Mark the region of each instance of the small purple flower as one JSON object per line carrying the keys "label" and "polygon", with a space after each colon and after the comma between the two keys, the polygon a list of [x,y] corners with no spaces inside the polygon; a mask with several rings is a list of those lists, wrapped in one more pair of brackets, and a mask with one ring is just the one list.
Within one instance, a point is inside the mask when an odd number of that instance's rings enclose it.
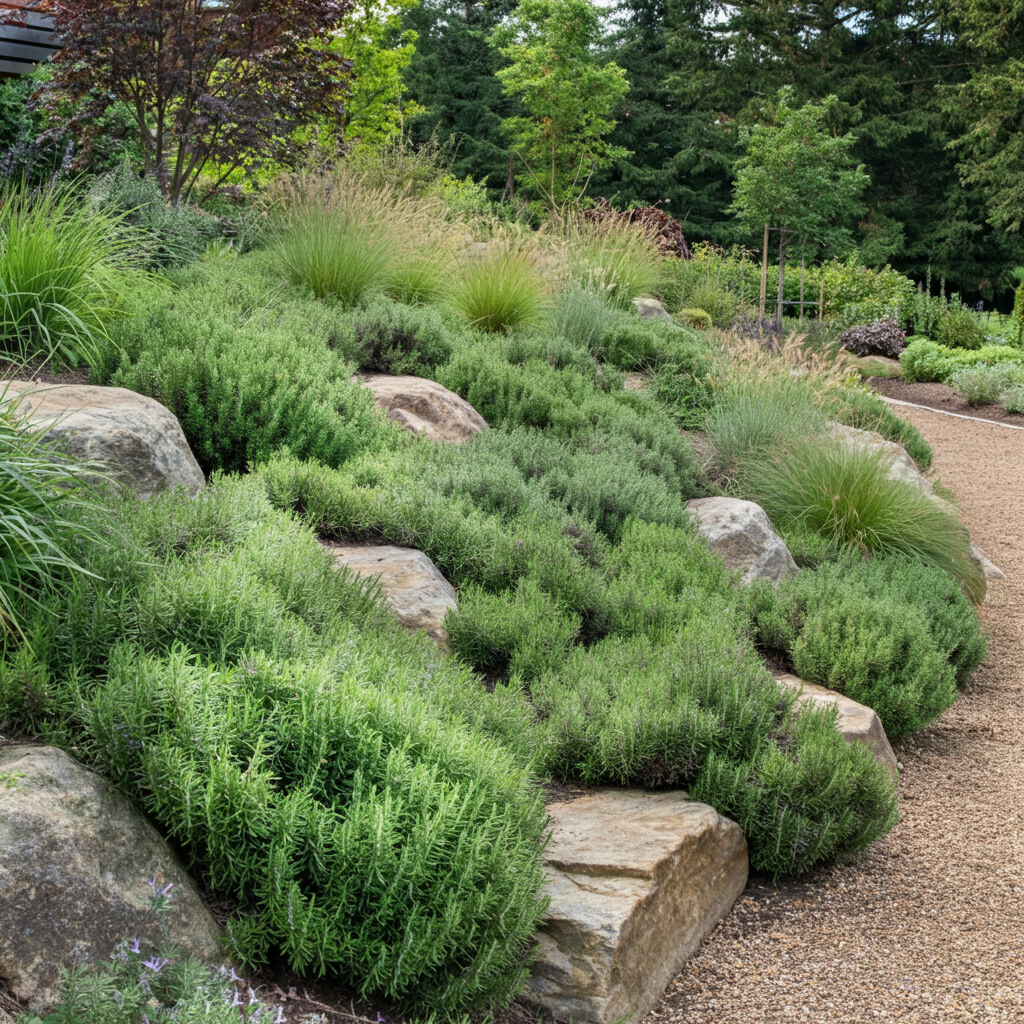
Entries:
{"label": "small purple flower", "polygon": [[131,952],[136,954],[140,954],[140,940],[136,937],[129,948]]}
{"label": "small purple flower", "polygon": [[378,1010],[376,1013],[376,1018],[377,1024],[385,1024],[386,1018]]}
{"label": "small purple flower", "polygon": [[244,1005],[240,997],[239,991],[236,988],[234,992],[234,997],[230,1005],[233,1007],[240,1007]]}
{"label": "small purple flower", "polygon": [[173,888],[174,882],[169,882],[163,885],[160,884],[161,880],[155,875],[149,880],[149,884],[153,892],[154,896],[159,897],[167,896]]}
{"label": "small purple flower", "polygon": [[142,962],[142,965],[157,973],[170,961],[166,958],[155,956],[147,960]]}

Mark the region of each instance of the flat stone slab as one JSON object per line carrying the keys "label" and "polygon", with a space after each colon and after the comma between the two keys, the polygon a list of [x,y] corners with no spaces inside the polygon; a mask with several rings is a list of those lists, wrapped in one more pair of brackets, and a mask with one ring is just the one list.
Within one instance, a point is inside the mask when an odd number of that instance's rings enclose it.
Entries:
{"label": "flat stone slab", "polygon": [[381,374],[359,374],[360,382],[373,392],[376,404],[387,411],[390,419],[412,433],[429,437],[435,440],[459,443],[486,429],[488,425],[481,415],[460,396],[433,381],[412,376],[396,376]]}
{"label": "flat stone slab", "polygon": [[553,835],[544,852],[547,894],[551,901],[538,933],[536,957],[523,994],[529,1001],[547,1008],[558,1020],[607,1024],[628,1017],[639,1021],[655,1004],[673,978],[742,892],[748,876],[747,843],[738,825],[680,791],[654,793],[636,789],[601,789],[567,802],[549,805]]}
{"label": "flat stone slab", "polygon": [[877,713],[869,707],[862,705],[835,691],[807,682],[792,674],[780,672],[773,675],[783,686],[800,692],[801,700],[820,706],[836,706],[838,710],[838,729],[847,743],[859,742],[865,744],[873,753],[877,761],[887,769],[894,780],[898,777],[898,763]]}
{"label": "flat stone slab", "polygon": [[105,463],[113,477],[143,499],[180,485],[194,495],[204,486],[205,477],[192,452],[176,417],[160,402],[126,389],[85,385],[50,385],[10,380],[5,398],[22,397],[12,407],[14,415],[27,424],[47,428],[45,436],[75,458]]}
{"label": "flat stone slab", "polygon": [[336,566],[344,566],[360,577],[379,577],[386,600],[400,622],[410,630],[423,630],[441,645],[447,645],[449,635],[443,625],[446,612],[458,610],[456,592],[427,555],[416,549],[388,545],[366,546],[339,544],[326,544],[327,549],[334,555]]}
{"label": "flat stone slab", "polygon": [[59,967],[81,961],[105,961],[119,942],[139,938],[148,953],[161,936],[146,898],[153,895],[148,879],[173,884],[170,909],[163,922],[169,930],[168,938],[186,953],[212,964],[222,963],[224,954],[218,941],[221,930],[164,839],[122,793],[59,749],[50,747],[9,746],[0,749],[0,977],[18,997],[43,1016],[60,996]]}
{"label": "flat stone slab", "polygon": [[698,533],[706,539],[713,550],[722,556],[728,569],[743,572],[741,583],[746,585],[756,578],[765,578],[777,583],[787,574],[797,572],[797,567],[785,543],[777,533],[764,510],[753,502],[727,497],[711,497],[687,501],[687,507],[696,522]]}

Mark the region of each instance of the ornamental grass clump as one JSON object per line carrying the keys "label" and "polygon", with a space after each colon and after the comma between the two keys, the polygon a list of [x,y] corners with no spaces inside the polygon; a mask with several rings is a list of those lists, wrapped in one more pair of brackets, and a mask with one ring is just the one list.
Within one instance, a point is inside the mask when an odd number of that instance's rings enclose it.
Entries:
{"label": "ornamental grass clump", "polygon": [[440,199],[418,198],[386,186],[370,188],[354,174],[341,169],[323,176],[299,175],[279,181],[273,197],[276,244],[274,251],[278,264],[291,283],[306,287],[319,298],[334,297],[351,306],[374,292],[385,292],[404,302],[431,302],[445,290],[454,237],[440,217]]}
{"label": "ornamental grass clump", "polygon": [[706,430],[712,451],[711,469],[714,474],[731,482],[742,496],[746,498],[747,476],[782,447],[796,443],[799,438],[819,433],[824,427],[825,418],[812,392],[802,380],[785,376],[766,376],[759,379],[733,380],[721,391],[706,420]]}
{"label": "ornamental grass clump", "polygon": [[61,366],[97,362],[108,345],[107,324],[116,312],[128,273],[126,266],[134,243],[113,217],[90,212],[68,188],[53,188],[34,191],[6,186],[0,191],[0,349],[7,357],[23,363],[40,358]]}
{"label": "ornamental grass clump", "polygon": [[486,254],[468,260],[461,264],[448,292],[448,303],[470,326],[482,332],[506,334],[511,331],[532,328],[541,324],[547,306],[549,294],[534,247],[491,242]]}
{"label": "ornamental grass clump", "polygon": [[95,480],[100,467],[74,463],[44,440],[46,428],[28,428],[17,422],[17,409],[21,399],[3,385],[0,389],[0,636],[21,636],[25,612],[38,602],[38,587],[42,581],[68,571],[87,572],[75,559],[74,548],[79,540],[95,534],[75,513],[94,504],[86,492],[85,472]]}
{"label": "ornamental grass clump", "polygon": [[784,529],[801,528],[866,554],[901,553],[943,570],[958,582],[970,599],[979,603],[985,595],[985,578],[971,557],[967,531],[951,509],[905,481],[890,478],[887,453],[845,444],[829,437],[799,440],[774,452],[771,457],[745,460],[740,474],[742,496],[761,505],[773,523]]}
{"label": "ornamental grass clump", "polygon": [[595,221],[578,214],[567,214],[559,219],[555,227],[554,245],[561,253],[570,286],[582,287],[600,294],[612,305],[626,310],[636,297],[656,292],[662,279],[662,257],[655,232],[646,226],[623,219],[604,219]]}

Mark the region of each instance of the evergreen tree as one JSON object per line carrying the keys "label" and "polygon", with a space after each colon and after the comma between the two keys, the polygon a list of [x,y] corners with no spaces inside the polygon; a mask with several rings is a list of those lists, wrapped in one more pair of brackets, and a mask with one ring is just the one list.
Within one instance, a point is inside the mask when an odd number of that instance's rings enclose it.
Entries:
{"label": "evergreen tree", "polygon": [[517,111],[514,102],[504,94],[495,72],[505,61],[487,40],[502,18],[513,8],[516,0],[423,0],[405,14],[404,26],[417,32],[416,51],[404,75],[409,97],[427,110],[408,125],[413,142],[423,143],[433,138],[442,145],[450,143],[454,151],[452,171],[459,179],[469,175],[497,191],[505,188],[509,156],[508,144],[502,132],[502,121]]}
{"label": "evergreen tree", "polygon": [[679,65],[679,34],[696,25],[686,63],[694,67],[707,40],[700,38],[700,30],[713,6],[704,0],[624,0],[616,10],[616,30],[609,41],[608,55],[625,70],[631,88],[616,114],[618,123],[609,141],[633,153],[595,176],[591,192],[608,196],[617,207],[657,204],[681,221],[689,237],[727,244],[740,237],[735,223],[723,213],[731,200],[732,166],[739,153],[734,127],[697,98],[683,99],[668,89],[667,81]]}

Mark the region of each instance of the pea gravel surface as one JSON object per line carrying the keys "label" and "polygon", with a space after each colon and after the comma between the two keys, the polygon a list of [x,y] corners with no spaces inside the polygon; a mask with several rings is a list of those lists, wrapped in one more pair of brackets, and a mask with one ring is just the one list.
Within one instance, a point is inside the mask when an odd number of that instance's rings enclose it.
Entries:
{"label": "pea gravel surface", "polygon": [[901,764],[901,821],[890,834],[853,862],[833,866],[796,883],[753,876],[740,900],[670,986],[644,1024],[803,1021],[1024,1022],[1024,432],[901,406],[892,409],[917,427],[935,450],[934,475],[955,493],[972,538],[1007,576],[991,585],[980,616],[989,635],[988,656],[957,703],[939,719],[895,749]]}

